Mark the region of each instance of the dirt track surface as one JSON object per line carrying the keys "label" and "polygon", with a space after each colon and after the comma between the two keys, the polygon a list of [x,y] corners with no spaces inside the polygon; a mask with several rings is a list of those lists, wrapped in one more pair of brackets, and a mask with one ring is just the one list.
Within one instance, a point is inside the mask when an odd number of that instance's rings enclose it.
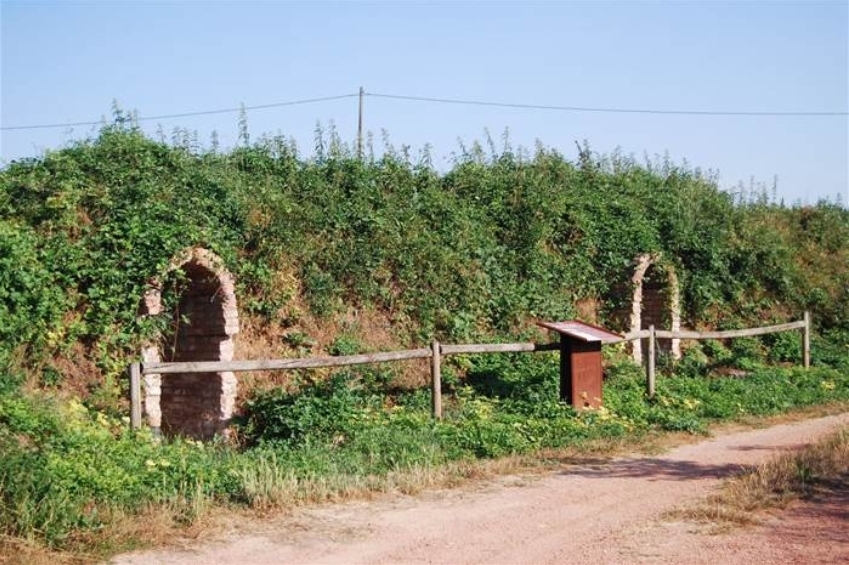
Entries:
{"label": "dirt track surface", "polygon": [[548,564],[579,563],[849,563],[849,497],[843,495],[816,503],[799,503],[754,527],[738,528],[723,534],[708,534],[703,526],[664,519],[666,511],[697,503],[725,478],[740,471],[742,467],[762,462],[781,450],[797,448],[849,423],[849,413],[766,428],[724,435],[674,449],[662,455],[582,462],[543,476],[500,478],[475,488],[438,491],[412,497],[392,497],[378,501],[337,504],[300,509],[284,516],[238,525],[215,538],[182,548],[123,555],[113,560],[116,565],[183,564],[272,564],[295,563],[352,564],[428,563]]}

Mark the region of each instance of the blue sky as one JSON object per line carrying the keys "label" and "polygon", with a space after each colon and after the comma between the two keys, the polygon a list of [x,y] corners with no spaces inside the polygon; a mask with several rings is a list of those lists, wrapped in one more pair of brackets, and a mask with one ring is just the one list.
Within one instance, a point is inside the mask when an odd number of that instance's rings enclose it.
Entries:
{"label": "blue sky", "polygon": [[[0,127],[96,121],[111,114],[112,101],[142,117],[239,107],[356,93],[360,86],[372,93],[557,106],[734,112],[841,112],[838,116],[773,117],[572,112],[414,102],[366,96],[364,126],[380,140],[384,129],[394,145],[410,145],[414,153],[429,142],[437,165],[444,167],[463,142],[483,141],[487,129],[498,143],[507,128],[513,145],[533,149],[537,140],[574,158],[576,141],[588,140],[591,149],[605,154],[618,149],[639,159],[667,152],[674,161],[718,172],[720,186],[730,190],[754,180],[771,186],[777,176],[777,196],[787,203],[814,203],[821,198],[849,200],[849,6],[843,2],[277,2],[149,1],[27,2],[2,0],[1,20]],[[315,124],[334,125],[344,141],[353,142],[356,135],[357,101],[355,97],[320,103],[249,111],[248,124],[253,140],[264,133],[295,138],[305,156],[312,152]],[[96,126],[0,131],[0,163],[33,156],[96,133]],[[160,125],[169,134],[175,126],[197,131],[203,142],[216,130],[224,148],[237,143],[238,112],[141,123],[152,136]]]}

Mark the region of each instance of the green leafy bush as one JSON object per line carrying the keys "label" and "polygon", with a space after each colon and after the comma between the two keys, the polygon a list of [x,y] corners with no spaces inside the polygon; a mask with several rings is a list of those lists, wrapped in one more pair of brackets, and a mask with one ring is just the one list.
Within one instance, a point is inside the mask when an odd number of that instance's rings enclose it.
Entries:
{"label": "green leafy bush", "polygon": [[156,503],[168,504],[183,503],[202,497],[224,496],[237,488],[228,470],[231,455],[212,446],[186,440],[159,442],[148,433],[130,434],[126,421],[115,420],[101,413],[91,411],[77,401],[63,402],[43,396],[35,397],[16,394],[0,394],[0,493],[0,531],[7,535],[44,540],[48,545],[61,546],[77,530],[95,530],[111,520],[114,512],[134,512]]}
{"label": "green leafy bush", "polygon": [[[23,347],[28,351],[23,355],[36,357],[62,342],[66,332],[73,334],[74,328],[62,325],[63,317],[70,304],[69,297],[61,286],[59,277],[51,270],[50,253],[41,247],[47,242],[41,241],[36,233],[26,225],[17,225],[0,218],[0,344],[8,357],[16,347]],[[8,369],[9,356],[5,361],[0,354],[0,371]]]}
{"label": "green leafy bush", "polygon": [[604,323],[623,330],[616,313],[623,306],[635,256],[662,252],[665,264],[675,267],[682,285],[686,325],[759,326],[765,317],[796,317],[809,308],[819,330],[847,329],[849,211],[825,201],[812,207],[787,208],[759,199],[737,202],[706,174],[664,161],[639,164],[623,155],[596,156],[586,146],[575,164],[543,146],[530,156],[509,146],[487,155],[479,145],[459,151],[449,171],[437,173],[425,152],[418,163],[390,147],[384,155],[360,160],[332,133],[319,132],[317,155],[303,159],[287,139],[269,137],[226,153],[182,144],[171,146],[148,139],[118,110],[115,123],[105,126],[97,136],[44,156],[13,163],[0,172],[0,310],[0,357],[37,365],[53,350],[81,342],[100,347],[97,361],[105,376],[116,376],[109,359],[122,358],[152,331],[137,320],[138,302],[148,281],[162,274],[175,252],[199,244],[215,250],[237,277],[242,310],[276,324],[293,291],[279,288],[279,268],[293,268],[311,312],[323,318],[347,307],[371,306],[389,314],[397,332],[410,341],[466,341],[512,333],[530,318],[569,318],[579,298],[599,300]]}

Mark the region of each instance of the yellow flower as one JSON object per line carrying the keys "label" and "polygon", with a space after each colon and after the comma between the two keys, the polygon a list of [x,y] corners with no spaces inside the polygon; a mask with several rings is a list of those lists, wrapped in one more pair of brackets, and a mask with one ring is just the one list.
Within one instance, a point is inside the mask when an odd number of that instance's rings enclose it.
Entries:
{"label": "yellow flower", "polygon": [[686,407],[687,408],[691,410],[695,409],[701,402],[697,399],[691,399],[687,398],[683,402]]}
{"label": "yellow flower", "polygon": [[72,413],[76,413],[83,414],[87,412],[86,407],[78,400],[74,398],[68,402],[68,407]]}

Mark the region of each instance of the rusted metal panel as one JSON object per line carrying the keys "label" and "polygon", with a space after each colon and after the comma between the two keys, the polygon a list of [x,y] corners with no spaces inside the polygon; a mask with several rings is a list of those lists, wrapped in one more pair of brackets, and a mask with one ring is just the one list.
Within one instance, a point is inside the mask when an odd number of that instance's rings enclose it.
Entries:
{"label": "rusted metal panel", "polygon": [[569,403],[576,408],[599,408],[602,403],[601,383],[602,379],[601,362],[601,342],[587,342],[575,340],[568,340],[570,352],[569,359]]}
{"label": "rusted metal panel", "polygon": [[605,343],[614,343],[622,340],[621,336],[606,329],[576,321],[566,321],[564,322],[538,322],[538,325],[559,333],[561,342],[560,375],[560,399],[579,409],[592,408],[599,408],[603,403],[602,382],[601,345]]}

